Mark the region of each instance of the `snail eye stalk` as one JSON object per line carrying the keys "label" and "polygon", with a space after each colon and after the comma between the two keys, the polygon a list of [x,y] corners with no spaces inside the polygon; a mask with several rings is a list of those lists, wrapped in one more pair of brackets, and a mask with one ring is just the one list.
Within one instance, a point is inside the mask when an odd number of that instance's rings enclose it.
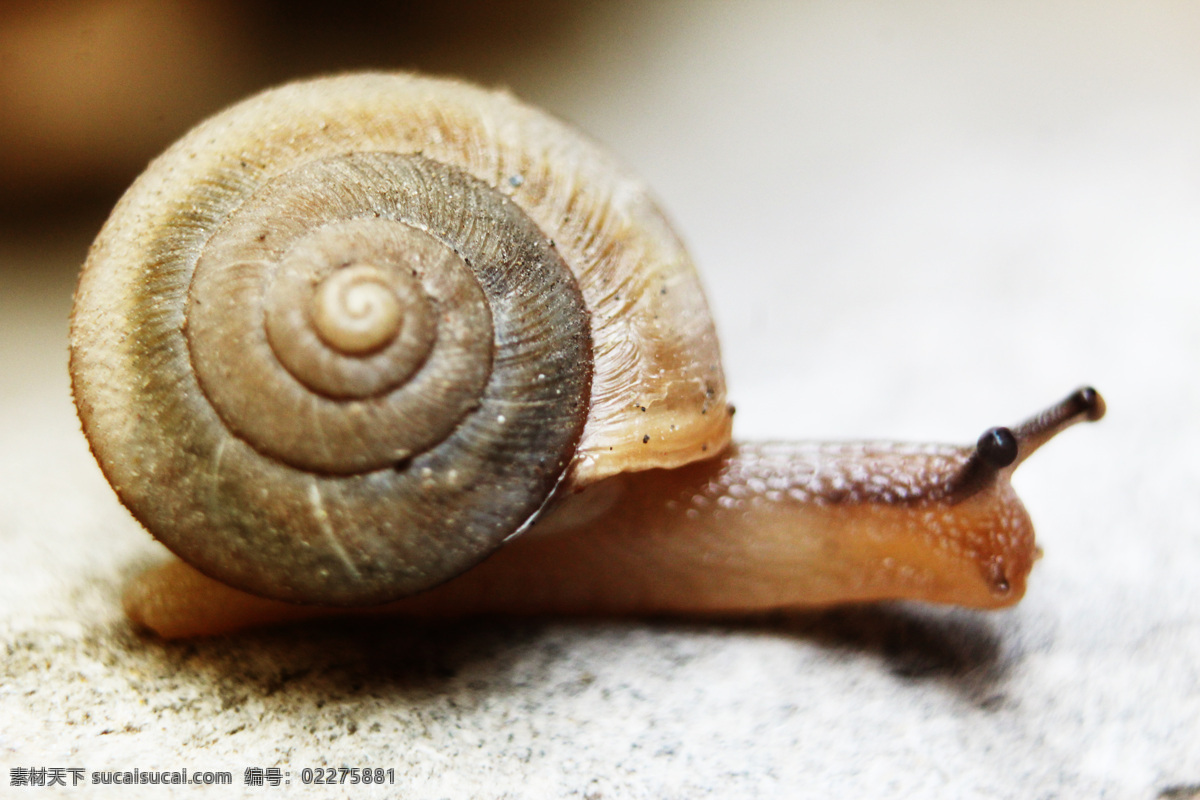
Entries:
{"label": "snail eye stalk", "polygon": [[1084,386],[1062,400],[1011,429],[1006,427],[991,428],[981,435],[972,454],[949,484],[948,494],[957,502],[966,499],[994,482],[1006,471],[1011,472],[1045,443],[1066,429],[1080,422],[1101,420],[1106,411],[1104,400],[1094,388]]}

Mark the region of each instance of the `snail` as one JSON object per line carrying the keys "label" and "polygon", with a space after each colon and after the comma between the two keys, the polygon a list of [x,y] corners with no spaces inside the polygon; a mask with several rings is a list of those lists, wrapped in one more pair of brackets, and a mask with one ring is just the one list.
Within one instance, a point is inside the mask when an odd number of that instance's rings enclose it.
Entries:
{"label": "snail", "polygon": [[120,500],[155,537],[182,558],[135,578],[124,599],[131,618],[165,636],[196,635],[356,608],[427,615],[486,613],[731,613],[900,598],[995,609],[1019,601],[1037,551],[1029,518],[1008,482],[1013,470],[1044,441],[1074,422],[1101,418],[1104,401],[1089,387],[1014,428],[991,428],[971,447],[894,444],[735,444],[714,326],[692,260],[642,183],[586,137],[505,93],[418,75],[368,73],[316,79],[267,90],[203,122],[153,162],[121,199],[92,247],[80,276],[71,320],[70,361],[73,395],[91,449]]}

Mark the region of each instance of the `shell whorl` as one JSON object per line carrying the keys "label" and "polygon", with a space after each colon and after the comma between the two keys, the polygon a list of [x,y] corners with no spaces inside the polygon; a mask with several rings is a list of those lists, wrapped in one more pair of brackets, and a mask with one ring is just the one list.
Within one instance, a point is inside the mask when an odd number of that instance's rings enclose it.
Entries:
{"label": "shell whorl", "polygon": [[[72,322],[72,378],[81,419],[102,468],[124,503],[166,545],[210,576],[257,594],[302,602],[361,604],[386,601],[442,582],[473,565],[533,520],[563,479],[586,483],[613,472],[682,463],[721,448],[728,436],[723,384],[712,326],[690,263],[644,191],[598,150],[561,125],[499,93],[413,76],[362,75],[291,85],[253,98],[201,125],[156,161],[123,198],[95,244],[80,280]],[[650,457],[642,430],[612,422],[631,419],[664,440]]]}
{"label": "shell whorl", "polygon": [[[311,162],[270,181],[237,210],[208,240],[195,268],[188,299],[188,344],[200,384],[227,426],[256,449],[293,466],[315,472],[352,474],[398,464],[444,440],[480,402],[495,369],[516,369],[538,406],[574,393],[573,408],[586,405],[586,383],[568,382],[564,358],[590,365],[586,310],[568,269],[534,224],[509,200],[450,167],[410,154],[359,153]],[[554,409],[545,422],[559,422]]]}

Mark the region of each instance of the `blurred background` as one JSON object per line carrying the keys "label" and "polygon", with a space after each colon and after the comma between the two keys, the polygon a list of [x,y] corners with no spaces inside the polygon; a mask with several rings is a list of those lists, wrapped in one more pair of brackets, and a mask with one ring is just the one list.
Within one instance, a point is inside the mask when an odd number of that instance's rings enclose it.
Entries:
{"label": "blurred background", "polygon": [[[515,641],[462,627],[450,647],[467,665],[420,698],[434,710],[414,722],[413,692],[380,680],[381,719],[406,719],[434,743],[394,757],[422,775],[429,796],[488,790],[566,797],[585,784],[606,797],[785,796],[1200,797],[1200,423],[1200,320],[1200,4],[1179,0],[968,0],[799,0],[795,2],[468,0],[345,3],[9,0],[0,6],[0,572],[0,631],[42,660],[0,687],[0,716],[27,722],[0,732],[0,764],[41,753],[115,753],[107,728],[137,727],[129,742],[182,762],[201,742],[219,763],[249,751],[205,726],[238,727],[239,704],[174,717],[172,732],[127,704],[175,681],[171,657],[210,664],[185,689],[202,698],[233,685],[283,722],[256,741],[302,757],[350,758],[392,746],[361,731],[340,749],[289,727],[279,697],[235,676],[240,665],[274,663],[319,677],[331,651],[370,658],[370,644],[317,632],[312,650],[249,638],[160,653],[122,629],[118,598],[126,574],[162,553],[121,509],[89,457],[71,407],[66,372],[66,322],[75,275],[108,210],[149,159],[200,119],[254,90],[297,77],[354,69],[416,69],[505,86],[599,138],[649,182],[695,255],[717,320],[740,438],[868,437],[970,441],[989,425],[1011,423],[1088,382],[1109,399],[1104,423],[1064,435],[1016,476],[1046,551],[1020,607],[996,616],[882,611],[793,628],[562,625],[520,629]],[[305,713],[333,726],[361,699],[304,705]],[[500,661],[516,676],[500,691],[472,669]],[[504,750],[491,727],[519,718],[520,752]],[[301,683],[322,699],[337,691],[315,676]],[[479,746],[446,747],[466,730],[479,733]],[[130,689],[135,671],[152,677]]]}
{"label": "blurred background", "polygon": [[[1068,301],[1079,306],[1101,284],[1125,283],[1129,306],[1148,307],[1195,254],[1189,215],[1196,207],[1200,8],[1185,2],[356,2],[336,9],[328,3],[95,0],[93,3],[13,1],[0,6],[0,273],[72,270],[120,192],[163,147],[212,112],[253,91],[292,78],[353,69],[416,69],[506,86],[606,143],[649,181],[698,258],[745,402],[780,403],[755,418],[796,419],[798,432],[918,435],[904,427],[935,396],[953,406],[988,389],[993,371],[1029,374],[1055,384],[1102,380],[1091,364],[1063,374],[1051,340],[1064,336],[1111,347],[1138,347],[1095,316],[1079,325],[1060,325],[1051,306]],[[911,353],[935,353],[947,335],[966,336],[983,358],[951,364]],[[1087,284],[1041,301],[1016,279],[1022,266],[1045,287],[1064,289],[1089,264]],[[1042,356],[1004,345],[1020,325],[1048,344]],[[839,382],[798,397],[786,374],[822,382],[824,369]],[[981,322],[980,309],[1008,298],[1019,317]],[[901,384],[877,392],[878,365],[903,364]],[[788,370],[760,342],[791,339]],[[902,334],[871,341],[872,321]],[[776,419],[753,435],[789,435]],[[1129,267],[1151,256],[1161,272]]]}
{"label": "blurred background", "polygon": [[0,133],[0,168],[5,176],[1,201],[6,211],[30,216],[54,213],[73,204],[97,202],[108,205],[153,155],[199,120],[251,91],[299,76],[363,68],[411,69],[467,75],[488,83],[503,83],[552,94],[546,65],[557,62],[559,74],[569,64],[572,45],[579,46],[589,27],[618,9],[599,9],[595,3],[564,4],[534,0],[494,3],[481,0],[453,0],[444,3],[362,2],[345,7],[313,2],[180,2],[176,0],[96,0],[90,3],[17,1],[0,9],[0,105],[7,121]]}

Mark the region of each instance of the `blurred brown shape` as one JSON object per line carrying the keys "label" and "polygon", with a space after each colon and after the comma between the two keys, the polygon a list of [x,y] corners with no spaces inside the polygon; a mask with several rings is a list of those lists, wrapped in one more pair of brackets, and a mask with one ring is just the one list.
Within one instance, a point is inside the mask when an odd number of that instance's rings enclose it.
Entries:
{"label": "blurred brown shape", "polygon": [[86,2],[16,0],[0,8],[0,228],[82,204],[89,217],[109,206],[152,157],[199,120],[256,89],[294,78],[353,69],[412,69],[457,74],[487,83],[517,84],[542,54],[565,46],[585,29],[590,2],[556,3],[550,0],[448,0],[433,2],[367,0],[339,5],[317,2],[161,0],[97,0]]}
{"label": "blurred brown shape", "polygon": [[154,0],[101,0],[89,3],[54,2],[9,4],[0,13],[0,105],[5,119],[0,128],[0,208],[22,209],[52,203],[63,195],[85,196],[135,175],[147,159],[204,114],[220,106],[247,81],[243,78],[246,49],[232,4]]}

